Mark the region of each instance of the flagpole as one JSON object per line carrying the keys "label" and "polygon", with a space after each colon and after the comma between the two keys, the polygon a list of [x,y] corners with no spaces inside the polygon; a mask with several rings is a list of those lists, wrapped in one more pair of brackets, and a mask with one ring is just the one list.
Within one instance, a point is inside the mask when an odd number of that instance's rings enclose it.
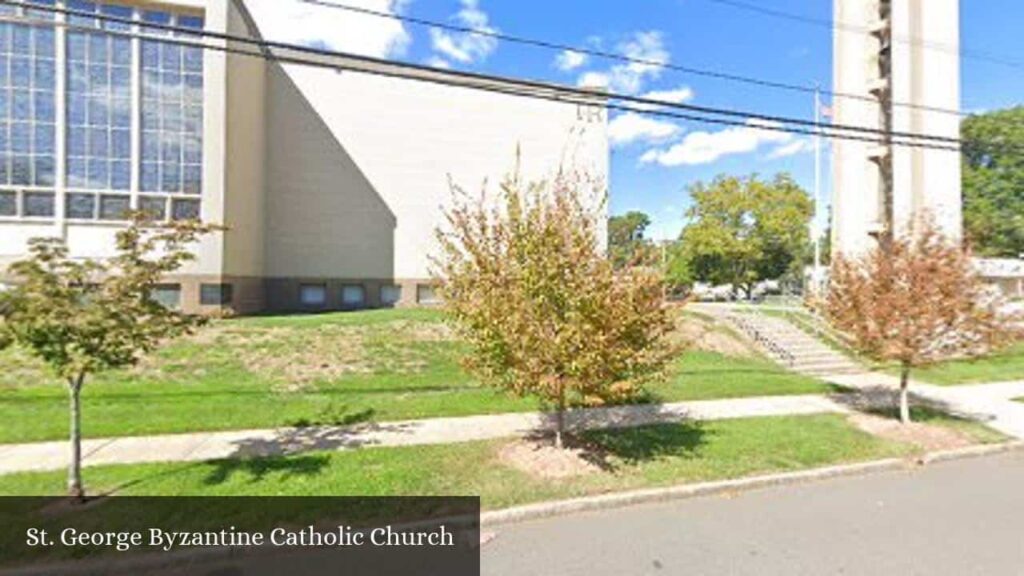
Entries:
{"label": "flagpole", "polygon": [[815,158],[814,177],[814,213],[812,227],[812,233],[814,237],[814,288],[816,293],[820,288],[821,274],[821,238],[820,221],[821,199],[820,191],[821,183],[821,131],[820,112],[821,108],[820,97],[820,90],[816,84],[814,95],[814,117],[815,121],[814,154]]}

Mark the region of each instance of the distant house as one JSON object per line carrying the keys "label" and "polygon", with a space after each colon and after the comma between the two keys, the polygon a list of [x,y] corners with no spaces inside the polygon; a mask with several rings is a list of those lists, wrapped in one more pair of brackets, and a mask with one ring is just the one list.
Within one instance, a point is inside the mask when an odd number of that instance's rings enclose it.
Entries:
{"label": "distant house", "polygon": [[[53,13],[1,6],[0,13],[27,23],[0,23],[0,281],[5,264],[23,256],[30,237],[62,236],[76,257],[109,256],[125,210],[139,208],[166,220],[196,217],[226,225],[229,231],[211,236],[196,248],[197,260],[158,290],[159,299],[189,311],[230,310],[240,312],[347,309],[425,303],[435,300],[429,281],[429,256],[443,205],[451,200],[449,179],[475,192],[487,180],[493,186],[513,168],[518,147],[524,177],[544,177],[569,164],[607,182],[608,152],[605,117],[599,98],[579,104],[532,99],[471,88],[369,74],[398,72],[390,66],[325,56],[319,61],[365,72],[280,62],[280,58],[309,58],[295,51],[230,45],[258,53],[259,57],[180,45],[196,37],[81,17],[68,17],[70,27],[58,26]],[[120,3],[64,2],[69,8],[146,22],[260,38],[260,26],[241,0],[137,1]],[[439,79],[435,73],[419,72],[420,80]],[[490,82],[488,88],[507,89],[501,82]]]}
{"label": "distant house", "polygon": [[979,275],[992,285],[999,288],[1000,292],[1007,298],[1024,300],[1024,259],[991,258],[987,259],[977,259],[976,264]]}

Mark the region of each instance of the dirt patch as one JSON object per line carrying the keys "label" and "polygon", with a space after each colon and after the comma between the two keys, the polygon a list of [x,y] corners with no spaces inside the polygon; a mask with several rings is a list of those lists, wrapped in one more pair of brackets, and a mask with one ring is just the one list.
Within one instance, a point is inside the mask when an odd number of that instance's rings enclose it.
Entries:
{"label": "dirt patch", "polygon": [[689,349],[715,353],[730,357],[749,358],[757,355],[755,351],[745,342],[734,335],[725,328],[711,320],[707,320],[690,315],[682,314],[675,319],[675,328],[671,336],[672,341]]}
{"label": "dirt patch", "polygon": [[[452,339],[451,331],[441,323],[397,321],[367,326],[326,324],[311,326],[262,327],[231,324],[214,324],[186,340],[185,344],[198,349],[195,360],[239,362],[249,372],[269,376],[280,383],[280,392],[300,391],[319,381],[330,381],[349,375],[383,372],[394,373],[415,373],[426,368],[433,357],[432,347]],[[168,367],[166,361],[156,358],[147,358],[137,369],[149,373],[163,373]]]}
{"label": "dirt patch", "polygon": [[961,448],[977,444],[967,434],[953,429],[940,426],[920,423],[901,424],[898,420],[865,414],[854,414],[849,417],[849,421],[864,432],[890,440],[915,445],[927,451],[942,450]]}
{"label": "dirt patch", "polygon": [[532,476],[547,479],[563,479],[601,472],[601,467],[590,458],[588,451],[583,448],[569,447],[561,449],[554,447],[550,440],[520,440],[504,445],[499,452],[499,460],[505,464]]}

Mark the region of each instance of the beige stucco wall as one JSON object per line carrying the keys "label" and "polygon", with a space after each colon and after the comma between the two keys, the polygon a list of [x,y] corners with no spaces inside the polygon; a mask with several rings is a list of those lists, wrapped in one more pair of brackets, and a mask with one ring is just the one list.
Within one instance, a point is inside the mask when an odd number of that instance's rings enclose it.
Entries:
{"label": "beige stucco wall", "polygon": [[502,177],[514,168],[517,148],[521,150],[523,175],[532,179],[550,177],[561,165],[576,166],[606,180],[608,167],[606,126],[603,116],[581,113],[576,104],[556,103],[453,87],[362,74],[288,65],[273,65],[267,76],[268,101],[266,274],[271,277],[428,278],[430,256],[434,251],[434,230],[442,222],[442,207],[451,203],[450,181],[477,192],[486,180],[493,191]]}
{"label": "beige stucco wall", "polygon": [[[223,224],[229,229],[224,233],[223,274],[238,276],[261,276],[264,270],[265,174],[264,164],[266,159],[265,134],[266,122],[265,91],[267,62],[263,59],[237,54],[227,54],[226,62],[225,152],[223,162],[223,177],[225,189]],[[232,0],[228,6],[228,33],[241,36],[255,36],[258,32],[243,4]],[[249,51],[251,46],[242,46]]]}

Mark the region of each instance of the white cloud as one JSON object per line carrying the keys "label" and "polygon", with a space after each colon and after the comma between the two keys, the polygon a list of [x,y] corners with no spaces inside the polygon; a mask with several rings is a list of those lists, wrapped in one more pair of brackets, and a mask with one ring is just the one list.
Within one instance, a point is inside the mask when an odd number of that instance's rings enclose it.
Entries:
{"label": "white cloud", "polygon": [[440,57],[436,56],[431,56],[424,61],[426,65],[434,68],[445,69],[451,69],[449,62]]}
{"label": "white cloud", "polygon": [[774,160],[814,151],[813,139],[808,138],[795,139],[790,142],[776,147],[766,155],[766,159]]}
{"label": "white cloud", "polygon": [[761,145],[784,144],[792,140],[792,134],[768,129],[780,125],[770,122],[751,120],[744,126],[731,127],[717,132],[707,132],[703,131],[690,133],[680,142],[665,149],[651,149],[640,157],[641,163],[656,163],[667,167],[708,164],[728,155],[755,152]]}
{"label": "white cloud", "polygon": [[[616,48],[617,52],[636,61],[612,65],[606,72],[589,71],[580,76],[578,84],[582,86],[608,88],[617,93],[634,94],[640,92],[645,82],[660,77],[662,66],[670,61],[670,55],[664,46],[663,35],[660,31],[635,32],[630,39],[619,44]],[[604,81],[604,84],[593,84],[598,80]]]}
{"label": "white cloud", "polygon": [[[693,99],[695,95],[694,91],[688,87],[682,86],[676,89],[652,91],[643,94],[639,97],[649,100],[653,100],[670,104],[681,104],[689,101]],[[662,107],[658,105],[639,102],[629,102],[630,107],[642,110],[656,110]]]}
{"label": "white cloud", "polygon": [[591,88],[599,88],[604,89],[608,88],[610,81],[609,75],[605,73],[591,71],[585,73],[580,76],[577,83],[580,87]]}
{"label": "white cloud", "polygon": [[583,53],[570,50],[565,50],[556,56],[555,61],[555,67],[564,72],[570,72],[585,65],[588,59],[587,55]]}
{"label": "white cloud", "polygon": [[[249,0],[245,3],[250,10],[263,36],[272,41],[312,46],[376,57],[397,57],[405,54],[413,38],[400,21],[331,9],[302,3],[295,0]],[[406,4],[405,0],[349,0],[351,6],[395,14],[400,12]]]}
{"label": "white cloud", "polygon": [[[497,49],[498,40],[490,36],[478,34],[451,32],[438,28],[430,28],[430,35],[433,49],[439,56],[465,64],[470,64],[483,61]],[[451,19],[462,26],[486,33],[496,33],[497,29],[490,25],[488,15],[479,6],[479,0],[461,0],[462,7]]]}
{"label": "white cloud", "polygon": [[625,112],[616,116],[609,122],[608,129],[609,140],[612,146],[623,146],[637,141],[652,142],[660,141],[677,135],[682,129],[678,126],[670,122],[660,120],[634,112]]}
{"label": "white cloud", "polygon": [[677,104],[687,102],[694,98],[694,92],[691,88],[683,86],[673,90],[651,91],[643,95],[644,98],[648,99]]}

